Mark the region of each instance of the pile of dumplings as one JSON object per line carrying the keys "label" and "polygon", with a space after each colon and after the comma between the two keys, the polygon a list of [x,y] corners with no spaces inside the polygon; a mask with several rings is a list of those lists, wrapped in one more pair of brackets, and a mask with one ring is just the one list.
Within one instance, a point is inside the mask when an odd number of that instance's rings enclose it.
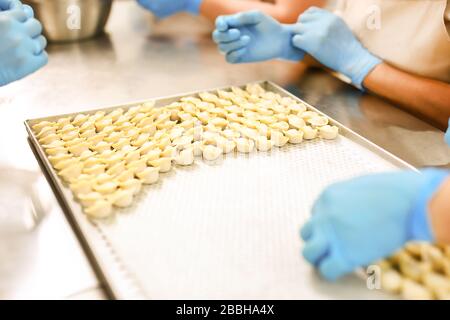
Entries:
{"label": "pile of dumplings", "polygon": [[405,248],[389,258],[378,263],[382,270],[381,277],[381,285],[383,289],[395,294],[399,294],[405,299],[411,300],[415,299],[420,300],[450,300],[450,246],[445,246],[433,245],[426,243],[408,243]]}
{"label": "pile of dumplings", "polygon": [[76,199],[83,207],[85,214],[92,218],[105,218],[111,216],[114,207],[126,207],[132,204],[134,196],[140,191],[143,184],[154,184],[159,180],[160,174],[170,171],[173,163],[182,166],[192,165],[198,156],[208,161],[213,161],[225,154],[234,152],[249,153],[255,150],[266,152],[275,147],[282,147],[288,143],[299,144],[304,140],[321,139],[335,139],[338,135],[338,128],[329,124],[328,118],[308,109],[305,105],[293,99],[265,90],[259,84],[250,84],[244,89],[233,87],[231,91],[204,92],[195,97],[185,97],[178,101],[162,107],[155,107],[153,102],[142,104],[125,110],[120,108],[111,112],[99,111],[92,115],[79,114],[74,117],[65,117],[53,122],[45,121],[36,124],[32,128],[39,142],[44,149],[50,162],[58,174],[71,189]]}

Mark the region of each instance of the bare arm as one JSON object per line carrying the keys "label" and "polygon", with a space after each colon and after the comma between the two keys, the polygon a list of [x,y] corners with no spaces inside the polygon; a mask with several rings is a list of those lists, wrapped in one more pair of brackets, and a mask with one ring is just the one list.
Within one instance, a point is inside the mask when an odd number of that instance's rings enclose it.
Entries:
{"label": "bare arm", "polygon": [[446,244],[450,244],[450,179],[448,179],[443,185],[438,192],[434,197],[431,202],[429,208],[431,223],[436,239],[438,243]]}
{"label": "bare arm", "polygon": [[384,63],[379,65],[368,75],[364,81],[364,85],[368,90],[403,106],[405,110],[427,119],[442,129],[447,129],[448,121],[450,117],[450,84],[410,74]]}
{"label": "bare arm", "polygon": [[234,0],[204,0],[201,5],[200,10],[201,15],[202,15],[213,21],[219,16],[222,15],[234,14],[242,11],[255,10],[259,10],[273,17],[283,23],[293,23],[297,21],[298,16],[311,6],[323,6],[326,0],[276,0],[274,4],[255,0],[250,1]]}

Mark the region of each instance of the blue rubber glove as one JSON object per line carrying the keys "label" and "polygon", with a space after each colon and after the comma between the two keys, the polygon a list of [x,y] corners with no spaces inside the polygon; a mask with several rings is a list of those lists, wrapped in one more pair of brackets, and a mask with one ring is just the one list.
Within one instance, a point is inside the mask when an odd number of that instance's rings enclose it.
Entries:
{"label": "blue rubber glove", "polygon": [[382,258],[389,256],[402,247],[407,242],[412,240],[433,241],[434,237],[428,220],[427,207],[429,201],[438,188],[449,175],[449,171],[430,169],[421,173],[411,172],[403,172],[371,175],[332,185],[325,190],[314,205],[312,218],[302,227],[301,236],[305,242],[303,253],[305,259],[318,268],[323,277],[329,280],[334,280],[362,266],[366,266]]}
{"label": "blue rubber glove", "polygon": [[26,14],[28,18],[33,18],[34,16],[34,12],[31,6],[27,5],[23,5],[20,0],[0,0],[0,12],[2,11],[6,11],[16,9],[22,9]]}
{"label": "blue rubber glove", "polygon": [[450,118],[449,121],[449,126],[445,135],[445,139],[446,143],[450,146]]}
{"label": "blue rubber glove", "polygon": [[292,42],[293,33],[292,29],[295,25],[287,25],[281,24],[273,18],[258,11],[250,11],[234,15],[218,17],[216,21],[216,29],[213,33],[213,39],[218,45],[219,50],[226,55],[226,60],[230,63],[243,63],[263,61],[273,59],[281,59],[295,61],[299,61],[303,59],[305,55],[303,51],[293,47]]}
{"label": "blue rubber glove", "polygon": [[292,39],[294,46],[305,51],[326,66],[349,77],[354,85],[363,91],[363,82],[366,77],[382,60],[370,53],[360,42],[354,35],[350,29],[340,17],[326,10],[313,7],[304,12],[299,18],[299,22],[295,28],[296,35]]}
{"label": "blue rubber glove", "polygon": [[188,12],[192,14],[198,15],[199,13],[201,4],[203,0],[137,0],[140,5],[150,11],[154,14],[159,18],[165,18],[176,13],[181,12]]}
{"label": "blue rubber glove", "polygon": [[16,1],[13,8],[0,11],[0,87],[14,81],[18,80],[34,72],[42,67],[48,62],[48,58],[47,54],[44,50],[47,43],[46,39],[42,35],[42,26],[33,16],[31,8],[27,9],[27,6],[19,6]]}

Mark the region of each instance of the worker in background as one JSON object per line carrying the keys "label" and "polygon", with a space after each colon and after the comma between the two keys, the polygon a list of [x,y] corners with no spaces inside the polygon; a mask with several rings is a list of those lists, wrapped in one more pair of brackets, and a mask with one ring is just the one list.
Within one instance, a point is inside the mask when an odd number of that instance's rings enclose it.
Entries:
{"label": "worker in background", "polygon": [[48,57],[45,49],[47,42],[44,36],[42,36],[42,26],[39,21],[34,18],[34,14],[32,8],[27,5],[23,5],[19,0],[0,0],[0,86],[3,86],[14,81],[21,79],[46,65],[48,61]]}
{"label": "worker in background", "polygon": [[220,15],[234,14],[242,11],[253,10],[259,10],[273,17],[279,21],[285,23],[291,23],[295,22],[299,14],[303,12],[308,8],[312,6],[322,6],[327,1],[323,0],[282,0],[268,1],[250,0],[246,1],[240,0],[173,0],[169,1],[165,0],[137,0],[140,5],[154,13],[158,18],[164,18],[179,12],[188,12],[195,15],[201,15],[213,21]]}
{"label": "worker in background", "polygon": [[[319,8],[311,8],[299,17],[298,23],[290,25],[280,23],[263,13],[255,11],[218,17],[213,37],[229,62],[238,63],[262,61],[270,59],[302,60],[307,53],[326,67],[344,75],[358,88],[363,91],[368,90],[403,105],[409,110],[446,127],[450,116],[450,43],[447,30],[450,8],[446,0],[395,1],[391,0],[361,0],[357,1],[340,1],[341,16]],[[406,171],[365,176],[329,186],[320,196],[314,205],[311,219],[302,227],[301,236],[305,242],[303,256],[318,269],[326,279],[334,280],[362,266],[368,265],[392,254],[409,241],[420,240],[450,244],[450,172],[446,170],[428,169],[419,173]],[[381,17],[381,27],[370,30],[371,21],[366,21],[370,8]],[[450,132],[446,133],[446,141],[450,144]]]}
{"label": "worker in background", "polygon": [[339,7],[339,15],[321,8],[311,8],[301,15],[296,24],[282,24],[262,12],[254,11],[228,16],[222,16],[217,19],[213,38],[230,63],[258,62],[273,59],[302,60],[307,53],[324,66],[345,76],[360,90],[369,91],[403,106],[405,110],[418,115],[434,123],[442,129],[446,128],[446,121],[450,116],[450,42],[449,37],[450,5],[448,0],[427,0],[409,1],[387,0],[363,0],[359,1],[341,1]]}

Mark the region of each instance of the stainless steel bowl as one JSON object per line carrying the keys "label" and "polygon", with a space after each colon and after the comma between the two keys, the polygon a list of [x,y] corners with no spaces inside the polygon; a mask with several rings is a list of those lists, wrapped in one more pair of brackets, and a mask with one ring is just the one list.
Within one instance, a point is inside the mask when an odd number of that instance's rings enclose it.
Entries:
{"label": "stainless steel bowl", "polygon": [[66,42],[82,40],[90,38],[102,33],[109,17],[110,12],[113,0],[23,0],[23,2],[33,7],[37,19],[40,20],[44,28],[44,33],[48,40],[54,42]]}

